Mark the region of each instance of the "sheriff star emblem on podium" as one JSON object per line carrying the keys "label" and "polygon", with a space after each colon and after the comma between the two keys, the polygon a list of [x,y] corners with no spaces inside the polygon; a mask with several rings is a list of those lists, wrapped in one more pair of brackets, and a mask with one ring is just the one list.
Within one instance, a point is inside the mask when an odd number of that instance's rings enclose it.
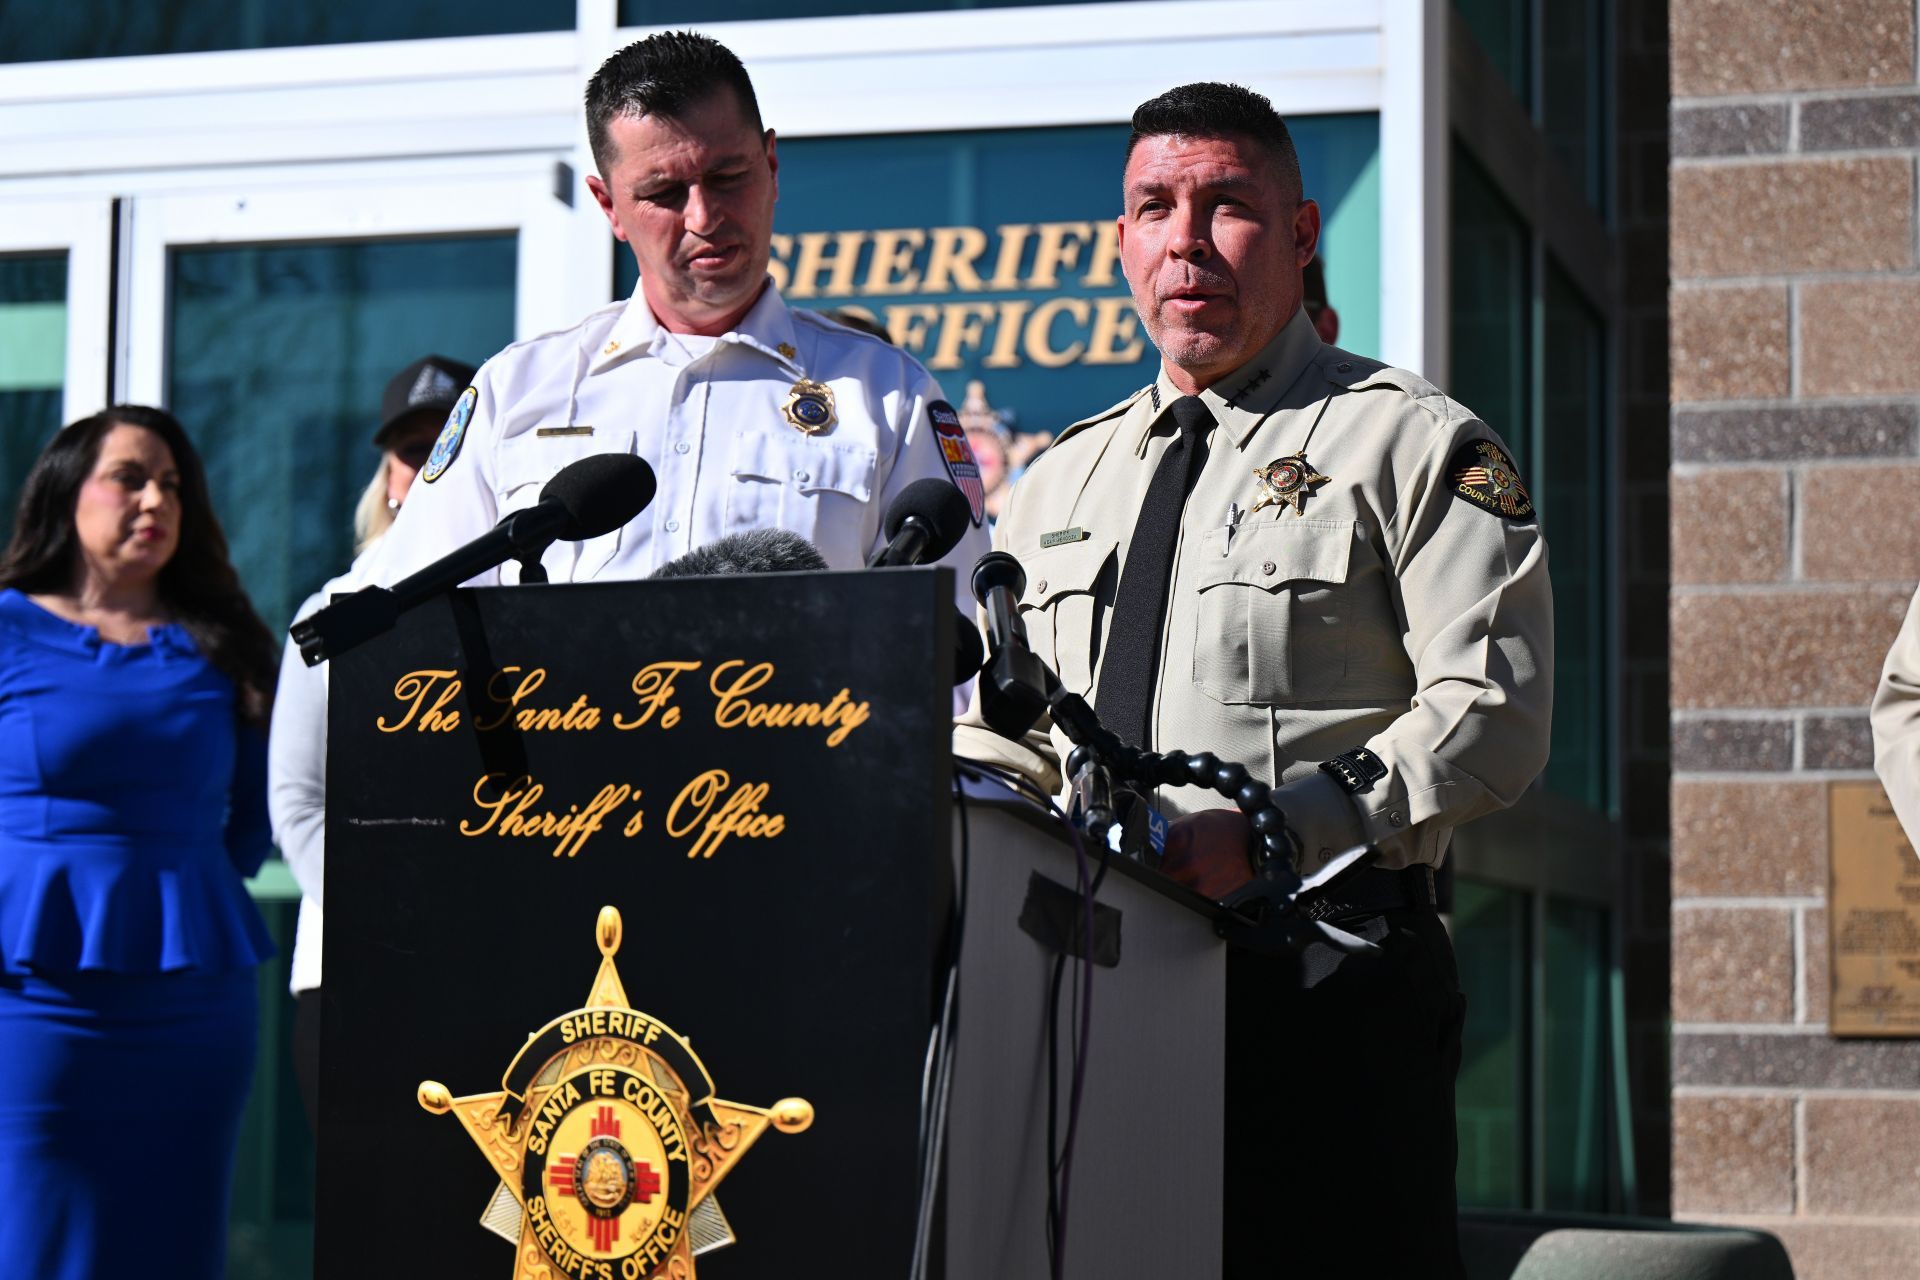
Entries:
{"label": "sheriff star emblem on podium", "polygon": [[419,1085],[418,1100],[428,1112],[454,1115],[502,1180],[481,1216],[481,1225],[516,1244],[514,1280],[589,1280],[617,1276],[625,1280],[694,1280],[694,1258],[735,1240],[712,1192],[768,1127],[795,1134],[811,1126],[814,1109],[803,1099],[788,1097],[767,1110],[718,1100],[707,1071],[684,1037],[629,1005],[614,962],[623,930],[618,910],[603,907],[595,929],[602,962],[585,1006],[556,1018],[531,1036],[505,1072],[502,1091],[454,1098],[443,1084],[429,1080]]}

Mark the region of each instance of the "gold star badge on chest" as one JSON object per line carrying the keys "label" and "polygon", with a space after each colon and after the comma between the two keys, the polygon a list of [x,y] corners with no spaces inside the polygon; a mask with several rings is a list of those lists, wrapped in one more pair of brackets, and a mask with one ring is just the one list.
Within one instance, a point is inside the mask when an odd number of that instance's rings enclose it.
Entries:
{"label": "gold star badge on chest", "polygon": [[1286,504],[1292,507],[1296,515],[1302,515],[1302,503],[1317,485],[1326,483],[1329,477],[1316,472],[1301,452],[1277,459],[1254,471],[1262,492],[1248,514],[1257,513],[1266,506]]}
{"label": "gold star badge on chest", "polygon": [[833,389],[822,383],[801,377],[794,383],[783,406],[783,412],[788,423],[808,435],[821,434],[831,429],[835,422]]}
{"label": "gold star badge on chest", "polygon": [[618,1275],[632,1280],[694,1280],[694,1257],[734,1240],[712,1191],[768,1127],[795,1134],[810,1126],[814,1110],[804,1099],[788,1097],[768,1110],[720,1100],[687,1039],[629,1004],[613,961],[622,933],[618,910],[605,907],[596,928],[603,961],[586,1003],[531,1035],[505,1073],[503,1091],[455,1098],[437,1081],[422,1082],[417,1098],[430,1113],[455,1115],[501,1179],[480,1224],[515,1243],[514,1280],[590,1280]]}

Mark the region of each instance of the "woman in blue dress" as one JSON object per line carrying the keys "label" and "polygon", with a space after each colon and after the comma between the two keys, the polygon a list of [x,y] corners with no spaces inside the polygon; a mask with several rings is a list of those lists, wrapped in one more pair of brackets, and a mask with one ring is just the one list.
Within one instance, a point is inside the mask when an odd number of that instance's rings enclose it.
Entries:
{"label": "woman in blue dress", "polygon": [[263,777],[277,647],[242,591],[210,502],[201,463],[177,421],[160,410],[123,405],[68,426],[47,446],[25,481],[11,541],[0,561],[0,1262],[11,1275],[76,1280],[137,1276],[216,1280],[224,1274],[227,1209],[237,1129],[256,1054],[256,966],[273,948],[243,884],[271,847]]}

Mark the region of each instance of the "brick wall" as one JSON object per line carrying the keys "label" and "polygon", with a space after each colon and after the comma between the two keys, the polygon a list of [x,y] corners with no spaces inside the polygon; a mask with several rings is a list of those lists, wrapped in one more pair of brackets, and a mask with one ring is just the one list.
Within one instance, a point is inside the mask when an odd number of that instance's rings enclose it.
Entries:
{"label": "brick wall", "polygon": [[1916,0],[1671,0],[1671,689],[1672,1203],[1675,1217],[1754,1222],[1784,1239],[1803,1280],[1920,1276],[1920,1041],[1832,1039],[1826,1032],[1827,782],[1872,775],[1865,707],[1920,570],[1920,266],[1915,213],[1920,94],[1915,68]]}

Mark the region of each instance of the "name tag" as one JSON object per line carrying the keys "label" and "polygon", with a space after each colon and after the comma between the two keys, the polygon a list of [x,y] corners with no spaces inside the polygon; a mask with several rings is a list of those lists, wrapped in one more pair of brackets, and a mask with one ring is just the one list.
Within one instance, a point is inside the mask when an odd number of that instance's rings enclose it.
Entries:
{"label": "name tag", "polygon": [[594,428],[590,425],[579,425],[575,426],[551,427],[541,427],[536,429],[535,433],[536,437],[582,437],[594,435]]}
{"label": "name tag", "polygon": [[1067,529],[1046,533],[1040,537],[1041,548],[1050,548],[1056,546],[1085,540],[1089,535],[1082,527],[1073,527]]}

